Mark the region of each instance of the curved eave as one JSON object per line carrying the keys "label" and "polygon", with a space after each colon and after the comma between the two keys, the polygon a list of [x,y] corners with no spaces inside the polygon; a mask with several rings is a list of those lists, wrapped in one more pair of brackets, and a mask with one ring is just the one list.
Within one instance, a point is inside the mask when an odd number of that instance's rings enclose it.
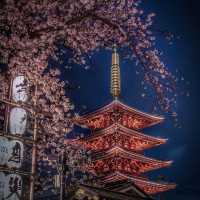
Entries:
{"label": "curved eave", "polygon": [[107,175],[101,176],[100,178],[105,182],[106,182],[114,177],[115,179],[122,180],[128,179],[131,180],[136,179],[145,181],[149,182],[147,178],[141,177],[136,177],[132,175],[128,174],[124,174],[118,171],[116,171]]}
{"label": "curved eave", "polygon": [[144,185],[149,185],[155,187],[161,188],[165,188],[164,190],[156,192],[157,193],[165,191],[172,189],[175,189],[176,188],[176,184],[172,183],[164,183],[164,182],[162,183],[151,181],[150,180],[138,177],[136,177],[129,175],[123,174],[119,172],[115,172],[111,174],[106,176],[102,177],[103,182],[107,183],[108,182],[113,182],[113,180],[125,180],[127,179],[132,181],[137,185],[143,184]]}
{"label": "curved eave", "polygon": [[139,115],[141,115],[150,119],[157,121],[157,123],[159,123],[163,121],[164,119],[164,117],[150,114],[143,112],[139,110],[126,105],[121,102],[116,100],[116,104],[120,105],[121,107],[130,112],[133,112]]}
{"label": "curved eave", "polygon": [[[162,161],[146,157],[142,155],[131,152],[125,150],[120,147],[115,147],[105,152],[103,152],[99,155],[95,154],[96,158],[95,160],[94,158],[94,161],[99,160],[107,159],[116,155],[116,154],[122,157],[132,159],[130,158],[135,159],[136,159],[146,163],[154,163],[161,164],[165,166],[170,166],[172,163],[172,161]],[[120,153],[124,154],[125,155],[120,155]]]}
{"label": "curved eave", "polygon": [[169,140],[164,138],[159,138],[147,135],[144,134],[140,132],[135,130],[129,129],[118,123],[117,124],[113,124],[110,126],[102,130],[96,131],[93,132],[93,134],[89,136],[84,138],[84,140],[88,140],[89,141],[94,139],[102,135],[107,135],[112,134],[114,133],[116,128],[118,128],[122,130],[120,133],[127,135],[135,136],[137,137],[146,139],[160,144],[164,144]]}
{"label": "curved eave", "polygon": [[76,119],[75,120],[75,121],[80,122],[85,120],[86,119],[91,118],[97,115],[97,114],[101,114],[101,113],[109,111],[116,107],[119,107],[124,110],[128,112],[134,113],[142,117],[144,117],[148,119],[154,121],[148,125],[151,126],[160,123],[164,120],[164,117],[160,116],[159,116],[148,114],[144,112],[138,110],[134,108],[132,108],[124,104],[118,100],[114,100],[109,104],[95,111],[88,113],[85,114],[81,116]]}

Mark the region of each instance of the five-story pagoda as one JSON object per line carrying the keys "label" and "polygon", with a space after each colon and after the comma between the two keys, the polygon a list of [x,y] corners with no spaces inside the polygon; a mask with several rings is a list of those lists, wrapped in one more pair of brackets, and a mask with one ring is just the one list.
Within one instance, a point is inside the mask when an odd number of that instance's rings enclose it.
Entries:
{"label": "five-story pagoda", "polygon": [[92,151],[92,164],[89,165],[88,169],[95,173],[110,190],[110,185],[115,185],[116,182],[123,181],[130,181],[132,182],[141,189],[148,194],[154,194],[175,188],[175,184],[161,183],[151,181],[142,174],[152,170],[170,166],[172,161],[162,161],[150,158],[143,155],[143,150],[150,148],[166,143],[166,139],[157,138],[141,133],[141,129],[155,125],[163,121],[164,118],[148,114],[145,113],[130,107],[124,104],[118,100],[121,91],[119,57],[115,46],[114,45],[112,56],[111,79],[111,93],[114,99],[111,103],[93,112],[77,118],[77,123],[88,127],[91,131],[92,135],[82,140],[86,147]]}

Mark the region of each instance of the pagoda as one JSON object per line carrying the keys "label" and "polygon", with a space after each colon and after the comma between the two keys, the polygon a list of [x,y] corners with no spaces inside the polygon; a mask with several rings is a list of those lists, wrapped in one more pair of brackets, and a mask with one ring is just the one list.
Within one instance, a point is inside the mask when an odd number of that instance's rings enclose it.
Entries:
{"label": "pagoda", "polygon": [[[164,118],[159,116],[151,115],[130,107],[122,103],[119,99],[121,90],[120,75],[119,57],[115,44],[112,54],[111,79],[111,93],[113,97],[113,101],[109,104],[93,112],[77,117],[76,121],[80,126],[85,126],[91,130],[91,135],[82,139],[82,141],[86,148],[92,152],[92,162],[87,166],[88,170],[94,173],[98,176],[106,188],[110,189],[110,186],[114,185],[118,182],[124,182],[126,183],[131,181],[134,185],[149,195],[166,191],[170,189],[174,189],[177,185],[163,182],[155,182],[148,179],[144,174],[149,171],[170,166],[172,162],[170,161],[162,161],[144,156],[144,150],[167,143],[167,139],[159,138],[143,134],[140,130],[163,122]],[[121,191],[118,187],[117,191]]]}

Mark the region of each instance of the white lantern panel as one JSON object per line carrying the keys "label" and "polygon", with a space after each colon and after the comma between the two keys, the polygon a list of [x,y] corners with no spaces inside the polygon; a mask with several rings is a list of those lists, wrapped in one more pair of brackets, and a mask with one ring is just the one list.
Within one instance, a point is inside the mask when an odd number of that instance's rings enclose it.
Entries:
{"label": "white lantern panel", "polygon": [[10,113],[10,122],[9,126],[11,134],[22,134],[20,135],[24,134],[25,130],[26,130],[27,120],[27,113],[24,109],[15,107],[15,108],[12,109]]}
{"label": "white lantern panel", "polygon": [[9,156],[7,162],[8,167],[12,167],[19,168],[21,167],[23,161],[23,157],[24,147],[22,142],[15,140],[11,141],[9,141],[9,149],[8,147],[9,152]]}
{"label": "white lantern panel", "polygon": [[6,182],[4,190],[4,199],[9,200],[20,200],[22,195],[22,179],[20,175],[15,174],[11,174],[6,177]]}
{"label": "white lantern panel", "polygon": [[5,165],[9,167],[10,168],[14,167],[16,168],[20,168],[22,166],[24,150],[24,146],[22,142],[17,140],[9,140],[6,138],[0,136],[0,165]]}
{"label": "white lantern panel", "polygon": [[25,77],[21,75],[22,76],[19,76],[15,77],[13,81],[12,92],[12,99],[17,102],[18,101],[20,101],[25,102],[28,98],[27,89],[27,85],[25,83]]}

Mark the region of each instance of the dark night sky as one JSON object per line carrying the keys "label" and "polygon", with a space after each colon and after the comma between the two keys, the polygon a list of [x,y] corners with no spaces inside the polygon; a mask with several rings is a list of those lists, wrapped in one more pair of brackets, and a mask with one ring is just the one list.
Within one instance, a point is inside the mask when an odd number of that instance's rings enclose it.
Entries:
{"label": "dark night sky", "polygon": [[[171,71],[175,73],[177,68],[183,75],[185,80],[180,83],[181,90],[187,88],[190,92],[190,97],[182,97],[178,98],[178,111],[181,128],[175,128],[171,119],[163,113],[162,114],[167,118],[163,124],[144,130],[145,133],[169,139],[167,144],[148,151],[144,154],[158,159],[169,160],[173,160],[174,162],[171,168],[161,170],[157,170],[149,175],[155,179],[157,178],[159,174],[165,175],[168,181],[176,182],[178,185],[177,189],[163,194],[162,199],[185,200],[197,200],[200,192],[199,177],[200,179],[200,160],[198,154],[200,151],[200,136],[198,122],[199,97],[198,92],[200,80],[198,76],[200,72],[199,63],[199,38],[200,32],[199,13],[200,1],[196,0],[147,0],[144,4],[144,11],[151,11],[156,13],[155,26],[164,29],[169,30],[177,35],[180,35],[180,39],[175,41],[174,45],[168,45],[162,38],[158,36],[157,47],[164,51],[162,59]],[[68,79],[75,87],[80,85],[80,89],[75,89],[68,92],[76,107],[76,111],[81,113],[93,110],[110,102],[112,99],[109,93],[110,69],[111,56],[109,51],[101,51],[93,56],[91,61],[92,65],[90,69],[86,70],[79,66],[75,66],[70,70],[64,70],[64,78]],[[121,101],[145,112],[151,112],[154,96],[151,90],[145,99],[141,97],[142,90],[141,83],[142,75],[136,75],[136,71],[139,67],[135,66],[133,61],[121,61],[122,87]],[[187,81],[191,83],[188,86],[186,83]],[[84,110],[84,104],[87,108]]]}

